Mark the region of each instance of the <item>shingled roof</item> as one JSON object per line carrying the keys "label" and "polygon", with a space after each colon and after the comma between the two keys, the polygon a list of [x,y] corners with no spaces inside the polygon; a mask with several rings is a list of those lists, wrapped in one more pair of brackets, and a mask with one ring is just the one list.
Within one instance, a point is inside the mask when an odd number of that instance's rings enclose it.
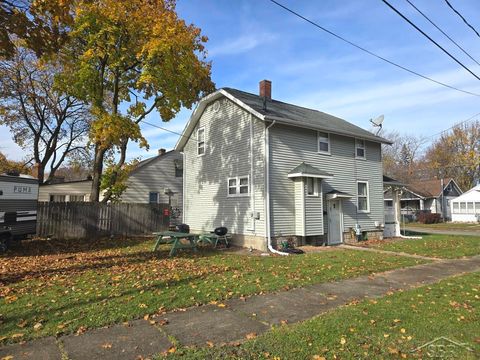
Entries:
{"label": "shingled roof", "polygon": [[[433,179],[431,180],[425,180],[411,183],[407,185],[407,188],[411,190],[417,194],[422,196],[426,198],[438,197],[442,194],[441,183],[441,179]],[[450,178],[443,179],[444,183],[444,189],[454,179]]]}
{"label": "shingled roof", "polygon": [[289,172],[288,177],[312,177],[325,178],[329,178],[333,177],[333,175],[326,172],[310,165],[304,162],[302,162],[302,163]]}
{"label": "shingled roof", "polygon": [[264,98],[258,95],[231,88],[225,87],[224,90],[260,114],[264,115],[267,120],[269,119],[287,123],[291,125],[311,128],[372,141],[377,142],[390,144],[393,142],[378,136],[347,121],[329,114],[316,110],[287,103],[272,99],[266,100],[264,105]]}

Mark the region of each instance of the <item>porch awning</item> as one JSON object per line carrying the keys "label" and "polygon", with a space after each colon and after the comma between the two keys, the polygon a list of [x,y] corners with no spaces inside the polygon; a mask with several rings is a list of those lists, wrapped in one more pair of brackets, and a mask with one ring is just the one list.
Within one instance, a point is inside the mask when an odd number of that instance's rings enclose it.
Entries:
{"label": "porch awning", "polygon": [[331,192],[326,193],[326,198],[327,200],[342,199],[349,199],[353,197],[354,196],[347,193],[335,190],[329,191]]}
{"label": "porch awning", "polygon": [[302,163],[291,171],[289,172],[288,176],[289,178],[304,177],[320,178],[325,179],[329,179],[333,178],[333,175],[319,169],[303,162]]}

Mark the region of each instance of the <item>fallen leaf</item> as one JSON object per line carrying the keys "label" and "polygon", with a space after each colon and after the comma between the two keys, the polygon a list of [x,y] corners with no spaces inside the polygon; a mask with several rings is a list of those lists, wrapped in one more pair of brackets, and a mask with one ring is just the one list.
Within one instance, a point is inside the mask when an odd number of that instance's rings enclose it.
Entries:
{"label": "fallen leaf", "polygon": [[208,347],[214,347],[214,343],[210,341],[207,341],[206,343]]}
{"label": "fallen leaf", "polygon": [[176,348],[177,347],[173,346],[171,347],[166,351],[169,353],[174,353],[176,352]]}
{"label": "fallen leaf", "polygon": [[1,360],[11,360],[15,358],[11,355],[7,355],[7,356],[1,358]]}
{"label": "fallen leaf", "polygon": [[344,345],[346,342],[346,340],[343,336],[340,341],[341,345]]}
{"label": "fallen leaf", "polygon": [[256,338],[257,334],[254,332],[247,334],[246,337],[248,339],[252,339]]}
{"label": "fallen leaf", "polygon": [[221,303],[217,304],[217,306],[221,308],[225,308],[227,306],[225,304]]}
{"label": "fallen leaf", "polygon": [[159,320],[157,323],[158,325],[163,326],[168,324],[170,322],[166,319],[161,319],[163,320]]}
{"label": "fallen leaf", "polygon": [[35,331],[37,331],[41,329],[42,329],[43,326],[42,323],[39,322],[35,324],[33,328],[34,328]]}
{"label": "fallen leaf", "polygon": [[112,344],[110,343],[104,343],[103,345],[102,343],[102,348],[106,349],[110,349],[112,348]]}
{"label": "fallen leaf", "polygon": [[399,352],[399,350],[395,348],[388,347],[389,353],[392,354],[398,354]]}
{"label": "fallen leaf", "polygon": [[400,330],[401,333],[405,333],[406,331],[406,329],[402,328]]}
{"label": "fallen leaf", "polygon": [[27,321],[25,320],[20,321],[17,325],[18,327],[23,328],[27,325]]}
{"label": "fallen leaf", "polygon": [[24,334],[22,333],[14,333],[16,334],[12,334],[11,337],[13,339],[20,338],[24,336]]}
{"label": "fallen leaf", "polygon": [[312,360],[326,360],[326,358],[322,356],[318,355],[314,355],[312,358]]}

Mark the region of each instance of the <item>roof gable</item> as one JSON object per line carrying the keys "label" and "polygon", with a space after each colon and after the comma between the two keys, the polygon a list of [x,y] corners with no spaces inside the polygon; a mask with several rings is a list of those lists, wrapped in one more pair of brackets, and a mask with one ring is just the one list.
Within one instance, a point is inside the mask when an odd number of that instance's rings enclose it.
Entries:
{"label": "roof gable", "polygon": [[444,190],[451,184],[456,187],[460,194],[462,191],[456,183],[453,178],[444,178],[443,181],[443,189],[441,183],[442,179],[434,179],[415,182],[410,183],[407,187],[412,190],[416,193],[421,195],[427,198],[436,198],[442,195],[442,189]]}
{"label": "roof gable", "polygon": [[136,167],[130,172],[129,176],[133,175],[139,172],[153,164],[159,161],[163,161],[163,160],[175,158],[182,159],[181,155],[178,151],[172,150],[170,150],[161,155],[158,155],[144,160],[138,163]]}

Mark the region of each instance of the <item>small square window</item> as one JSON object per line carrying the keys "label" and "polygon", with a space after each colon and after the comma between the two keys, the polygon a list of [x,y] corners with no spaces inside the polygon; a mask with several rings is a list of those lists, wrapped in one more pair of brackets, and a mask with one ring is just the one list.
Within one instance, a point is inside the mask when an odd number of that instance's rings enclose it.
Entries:
{"label": "small square window", "polygon": [[156,203],[154,204],[158,203],[158,199],[159,193],[157,192],[150,192],[149,195],[149,203]]}
{"label": "small square window", "polygon": [[365,141],[363,140],[357,139],[355,140],[356,148],[356,157],[359,158],[365,159]]}

